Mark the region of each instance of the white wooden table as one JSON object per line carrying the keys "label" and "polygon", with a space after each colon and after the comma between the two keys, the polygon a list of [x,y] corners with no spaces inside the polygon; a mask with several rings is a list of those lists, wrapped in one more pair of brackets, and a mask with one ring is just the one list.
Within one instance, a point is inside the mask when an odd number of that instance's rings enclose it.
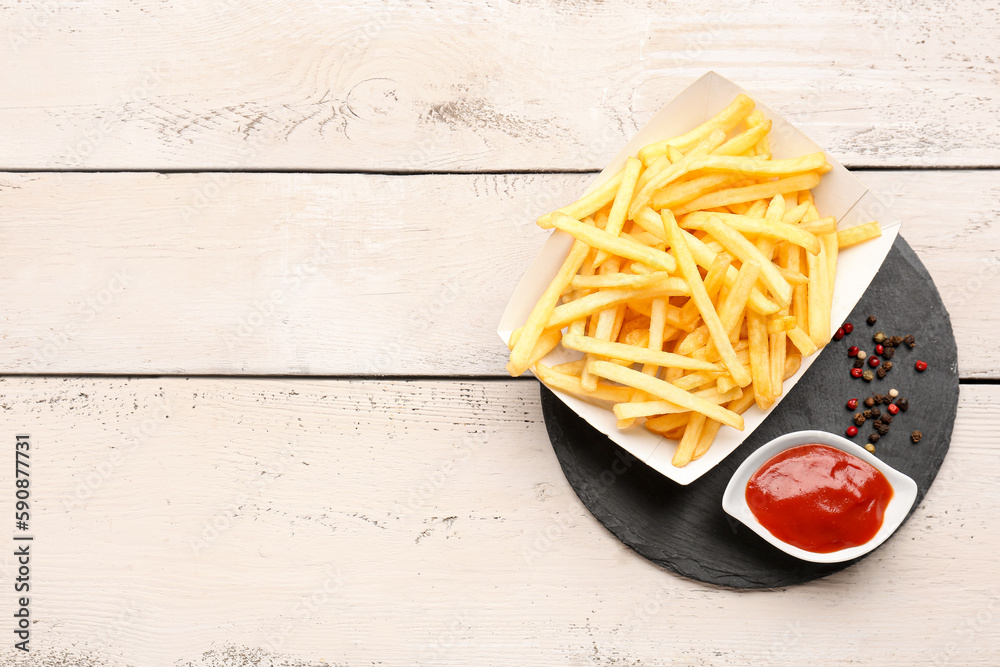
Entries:
{"label": "white wooden table", "polygon": [[[1000,12],[995,2],[814,1],[685,3],[585,2],[314,2],[0,0],[0,198],[2,327],[0,398],[8,457],[18,432],[32,437],[31,653],[13,649],[14,547],[3,548],[0,664],[58,666],[431,665],[1000,664],[999,410],[1000,406]],[[715,589],[671,575],[626,549],[589,515],[563,478],[544,431],[535,380],[505,377],[504,350],[493,333],[503,305],[547,234],[531,224],[538,212],[573,196],[663,103],[709,68],[745,85],[858,173],[904,218],[903,234],[928,266],[953,316],[963,382],[951,451],[927,497],[892,541],[860,564],[820,581],[779,591],[744,593]],[[14,491],[9,473],[0,484],[0,514],[13,522]]]}

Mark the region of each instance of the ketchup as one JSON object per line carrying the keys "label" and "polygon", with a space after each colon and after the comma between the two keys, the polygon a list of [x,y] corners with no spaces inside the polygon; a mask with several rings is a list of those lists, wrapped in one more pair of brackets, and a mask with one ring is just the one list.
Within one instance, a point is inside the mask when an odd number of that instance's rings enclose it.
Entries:
{"label": "ketchup", "polygon": [[788,449],[770,459],[749,479],[746,490],[746,501],[757,520],[778,539],[804,550],[817,553],[827,553],[864,544],[875,536],[882,524],[885,510],[893,495],[893,489],[883,474],[873,466],[857,457],[832,447],[819,444],[808,444]]}

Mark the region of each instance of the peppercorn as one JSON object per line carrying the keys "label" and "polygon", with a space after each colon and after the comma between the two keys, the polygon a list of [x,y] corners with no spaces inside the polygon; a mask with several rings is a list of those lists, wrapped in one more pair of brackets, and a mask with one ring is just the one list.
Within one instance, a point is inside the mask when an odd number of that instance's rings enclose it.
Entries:
{"label": "peppercorn", "polygon": [[882,415],[880,419],[881,419],[882,423],[887,424],[891,424],[893,418],[891,412],[890,414],[886,414]]}
{"label": "peppercorn", "polygon": [[884,366],[879,367],[876,372],[876,376],[880,379],[884,379],[888,372],[888,368]]}
{"label": "peppercorn", "polygon": [[877,433],[871,433],[868,438],[869,442],[873,444],[877,443],[881,436]]}
{"label": "peppercorn", "polygon": [[922,434],[920,430],[916,430],[912,432],[910,437],[914,444],[919,443],[922,438]]}
{"label": "peppercorn", "polygon": [[874,420],[873,424],[872,425],[874,429],[878,430],[878,428],[882,426],[883,423],[881,415],[878,419]]}
{"label": "peppercorn", "polygon": [[833,336],[833,339],[838,341],[842,339],[844,337],[845,333],[843,327],[839,327],[836,331]]}
{"label": "peppercorn", "polygon": [[891,361],[885,361],[883,365],[883,366],[887,372],[893,369],[893,362]]}
{"label": "peppercorn", "polygon": [[885,354],[884,353],[884,346],[880,344],[875,346],[875,353],[879,355]]}
{"label": "peppercorn", "polygon": [[852,410],[852,411],[856,409],[858,405],[858,400],[857,398],[853,398],[848,401],[846,405],[848,410]]}
{"label": "peppercorn", "polygon": [[899,394],[898,390],[896,388],[892,388],[891,390],[890,388],[889,394],[890,398],[896,398]]}
{"label": "peppercorn", "polygon": [[872,443],[866,443],[865,448],[868,452],[873,453],[875,452],[875,445]]}
{"label": "peppercorn", "polygon": [[857,369],[861,369],[864,365],[864,361],[860,359],[856,359],[853,363],[853,368]]}
{"label": "peppercorn", "polygon": [[882,404],[886,404],[886,405],[890,404],[892,400],[890,396],[886,395],[882,395],[881,399],[879,402]]}
{"label": "peppercorn", "polygon": [[882,355],[887,361],[893,358],[895,354],[895,347],[886,347]]}
{"label": "peppercorn", "polygon": [[873,315],[869,315],[866,321],[869,326],[873,326],[877,321],[877,317]]}
{"label": "peppercorn", "polygon": [[850,346],[848,349],[848,356],[851,357],[855,357],[857,356],[859,351],[859,347],[857,346]]}
{"label": "peppercorn", "polygon": [[867,357],[867,353],[863,350],[860,350],[858,353],[857,358],[861,360],[863,360]]}
{"label": "peppercorn", "polygon": [[870,408],[874,406],[876,402],[874,397],[873,396],[869,396],[869,397],[865,399],[864,404],[865,406]]}
{"label": "peppercorn", "polygon": [[865,381],[869,382],[873,381],[874,377],[874,373],[870,370],[868,370],[863,372],[862,376]]}
{"label": "peppercorn", "polygon": [[857,378],[861,378],[863,374],[863,372],[861,368],[860,367],[856,367],[851,369],[851,373],[852,377]]}
{"label": "peppercorn", "polygon": [[881,424],[877,427],[877,431],[880,435],[884,435],[883,436],[887,434],[889,430],[889,425],[884,423],[879,423]]}
{"label": "peppercorn", "polygon": [[842,326],[841,328],[844,330],[845,334],[850,334],[853,330],[853,324],[849,322],[845,322]]}
{"label": "peppercorn", "polygon": [[884,342],[886,338],[885,334],[879,330],[873,337],[874,343],[880,344]]}
{"label": "peppercorn", "polygon": [[899,410],[898,406],[894,404],[889,404],[887,408],[889,415],[893,415],[898,414]]}
{"label": "peppercorn", "polygon": [[871,411],[871,417],[875,419],[876,419],[880,418],[882,413],[881,412],[878,408],[873,408]]}
{"label": "peppercorn", "polygon": [[866,420],[864,413],[858,413],[854,415],[854,421],[855,425],[860,426],[864,424]]}
{"label": "peppercorn", "polygon": [[872,355],[868,360],[869,365],[873,368],[877,368],[880,364],[880,360],[876,356]]}
{"label": "peppercorn", "polygon": [[896,335],[891,337],[887,343],[893,348],[898,346],[904,342],[904,337]]}
{"label": "peppercorn", "polygon": [[903,341],[911,350],[916,346],[915,339],[913,335],[906,335]]}
{"label": "peppercorn", "polygon": [[918,360],[915,364],[915,367],[917,371],[922,372],[926,370],[928,366],[928,364],[922,360]]}
{"label": "peppercorn", "polygon": [[899,408],[899,409],[903,411],[907,411],[909,406],[908,400],[904,397],[901,397],[896,400],[896,404]]}
{"label": "peppercorn", "polygon": [[848,437],[854,437],[856,436],[858,432],[858,428],[857,427],[852,425],[847,428],[846,433]]}

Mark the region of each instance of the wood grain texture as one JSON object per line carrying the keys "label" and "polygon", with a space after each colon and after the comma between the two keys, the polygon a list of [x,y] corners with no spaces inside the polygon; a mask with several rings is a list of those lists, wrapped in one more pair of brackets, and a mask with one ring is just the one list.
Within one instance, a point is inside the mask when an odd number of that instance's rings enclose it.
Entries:
{"label": "wood grain texture", "polygon": [[[994,438],[1000,412],[1000,386],[964,385],[952,447],[936,482],[909,522],[874,556],[827,579],[774,592],[740,593],[703,586],[662,571],[622,546],[587,513],[563,477],[541,422],[535,381],[401,382],[284,380],[0,378],[0,402],[8,429],[31,434],[34,544],[32,665],[237,667],[247,665],[435,665],[806,664],[821,653],[824,663],[995,665],[1000,657],[1000,592],[990,577],[1000,543],[993,521],[1000,508],[1000,466]],[[0,577],[9,582],[13,561],[0,557]],[[3,664],[28,665],[3,646]],[[1,495],[0,512],[12,513],[12,494]]]}
{"label": "wood grain texture", "polygon": [[1000,166],[1000,146],[997,44],[1000,16],[989,3],[961,0],[945,3],[871,0],[753,3],[742,0],[721,0],[708,13],[688,2],[450,2],[443,6],[410,0],[341,3],[213,0],[70,2],[29,0],[0,3],[1,43],[0,169],[255,169],[421,171],[597,169],[669,99],[704,72],[713,69],[747,87],[848,165]]}
{"label": "wood grain texture", "polygon": [[[406,375],[504,375],[505,350],[493,332],[507,300],[547,234],[532,223],[537,214],[573,199],[592,175],[447,175],[413,176],[253,174],[74,174],[0,174],[0,221],[8,259],[0,270],[0,289],[4,302],[0,371],[7,373],[160,373]],[[859,174],[904,219],[903,234],[929,269],[951,314],[958,339],[961,377],[1000,377],[1000,291],[992,288],[1000,273],[1000,171],[879,171]]]}

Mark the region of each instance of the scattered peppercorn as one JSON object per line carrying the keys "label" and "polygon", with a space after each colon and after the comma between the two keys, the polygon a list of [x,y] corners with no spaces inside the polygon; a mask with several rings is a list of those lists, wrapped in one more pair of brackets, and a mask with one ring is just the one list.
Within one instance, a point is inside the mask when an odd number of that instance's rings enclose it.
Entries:
{"label": "scattered peppercorn", "polygon": [[846,335],[852,333],[853,329],[853,324],[849,322],[845,322],[841,327],[844,331]]}
{"label": "scattered peppercorn", "polygon": [[859,347],[857,346],[852,346],[848,348],[848,356],[851,357],[855,357],[858,355],[859,351]]}
{"label": "scattered peppercorn", "polygon": [[926,362],[919,360],[915,363],[915,367],[917,371],[922,372],[926,370],[928,366]]}
{"label": "scattered peppercorn", "polygon": [[883,399],[883,395],[877,393],[872,395],[873,403],[876,404],[881,403]]}
{"label": "scattered peppercorn", "polygon": [[876,428],[877,432],[882,436],[886,435],[889,430],[889,425],[880,422]]}
{"label": "scattered peppercorn", "polygon": [[861,413],[854,414],[854,421],[855,425],[860,426],[864,424],[866,420],[865,415]]}
{"label": "scattered peppercorn", "polygon": [[869,442],[873,444],[877,443],[881,436],[877,433],[871,433],[868,438]]}
{"label": "scattered peppercorn", "polygon": [[878,408],[874,408],[871,410],[871,414],[872,418],[876,419],[880,418],[882,414],[880,410]]}
{"label": "scattered peppercorn", "polygon": [[884,346],[880,344],[875,346],[875,353],[881,356],[884,352]]}
{"label": "scattered peppercorn", "polygon": [[858,428],[857,427],[852,425],[847,428],[846,433],[848,437],[854,437],[856,436],[858,432]]}
{"label": "scattered peppercorn", "polygon": [[851,398],[847,403],[847,409],[852,411],[856,409],[858,405],[858,399],[856,398]]}
{"label": "scattered peppercorn", "polygon": [[869,326],[873,326],[877,321],[877,317],[873,315],[869,315],[866,321]]}
{"label": "scattered peppercorn", "polygon": [[872,443],[866,443],[865,448],[868,452],[873,453],[875,452],[875,445]]}
{"label": "scattered peppercorn", "polygon": [[922,438],[922,434],[920,430],[916,430],[912,432],[910,437],[914,444],[919,443]]}
{"label": "scattered peppercorn", "polygon": [[897,397],[899,393],[897,389],[893,388],[889,390],[889,394],[890,398],[895,398]]}
{"label": "scattered peppercorn", "polygon": [[900,410],[904,411],[904,412],[908,410],[909,405],[908,400],[904,397],[900,397],[896,402],[896,404]]}
{"label": "scattered peppercorn", "polygon": [[863,368],[864,364],[864,361],[860,359],[856,359],[853,363],[853,368],[855,369],[859,369]]}
{"label": "scattered peppercorn", "polygon": [[886,371],[888,371],[892,370],[893,366],[893,362],[891,361],[886,361],[883,365]]}
{"label": "scattered peppercorn", "polygon": [[865,381],[869,382],[873,381],[874,377],[874,373],[870,370],[868,370],[863,372],[862,376]]}
{"label": "scattered peppercorn", "polygon": [[864,350],[860,350],[858,353],[857,358],[863,360],[867,357],[867,353]]}
{"label": "scattered peppercorn", "polygon": [[883,365],[877,369],[876,374],[877,378],[882,380],[886,376],[889,369]]}
{"label": "scattered peppercorn", "polygon": [[884,342],[886,338],[885,334],[879,330],[873,337],[874,343],[880,344]]}
{"label": "scattered peppercorn", "polygon": [[891,337],[888,342],[889,345],[894,348],[898,346],[904,342],[904,337],[896,335]]}
{"label": "scattered peppercorn", "polygon": [[833,336],[834,340],[840,341],[838,340],[840,340],[844,337],[845,333],[844,329],[841,327],[836,330],[836,331]]}
{"label": "scattered peppercorn", "polygon": [[873,410],[869,409],[863,412],[863,416],[866,418],[872,418],[872,411]]}
{"label": "scattered peppercorn", "polygon": [[863,372],[861,368],[856,367],[851,369],[851,373],[852,377],[856,378],[860,378],[863,376]]}
{"label": "scattered peppercorn", "polygon": [[895,347],[887,347],[882,354],[884,358],[888,360],[893,358],[895,354]]}
{"label": "scattered peppercorn", "polygon": [[870,408],[874,406],[876,401],[874,397],[873,396],[869,396],[869,397],[865,399],[864,404],[865,406]]}
{"label": "scattered peppercorn", "polygon": [[907,335],[904,339],[905,344],[911,349],[912,349],[916,346],[915,339],[913,335]]}
{"label": "scattered peppercorn", "polygon": [[885,414],[880,417],[881,421],[885,424],[891,424],[893,418],[892,414]]}
{"label": "scattered peppercorn", "polygon": [[877,368],[880,364],[880,360],[876,356],[872,355],[868,360],[869,365],[873,368]]}
{"label": "scattered peppercorn", "polygon": [[888,405],[892,402],[892,398],[888,395],[883,395],[882,398],[881,403],[884,404]]}

